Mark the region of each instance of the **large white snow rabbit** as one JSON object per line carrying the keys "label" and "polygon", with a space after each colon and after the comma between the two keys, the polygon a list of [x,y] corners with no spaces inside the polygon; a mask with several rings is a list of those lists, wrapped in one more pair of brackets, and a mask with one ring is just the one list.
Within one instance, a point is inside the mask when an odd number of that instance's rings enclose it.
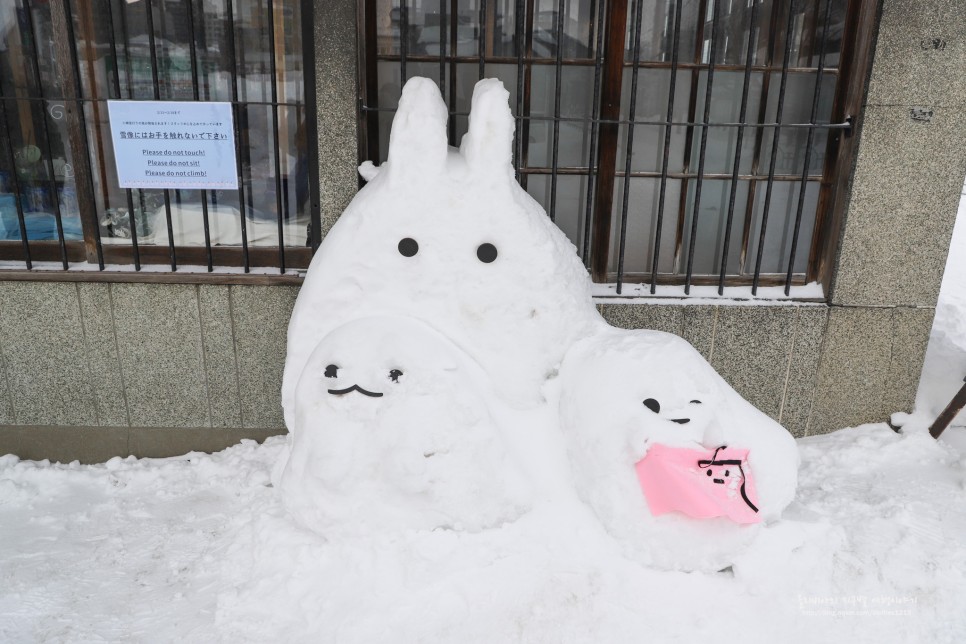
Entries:
{"label": "large white snow rabbit", "polygon": [[591,298],[589,277],[572,244],[514,179],[511,158],[514,124],[508,104],[509,94],[498,79],[481,80],[474,89],[468,131],[459,150],[447,145],[446,127],[448,111],[436,85],[426,78],[413,78],[406,82],[393,123],[387,162],[377,168],[368,162],[359,169],[370,182],[358,193],[326,237],[311,264],[291,318],[282,394],[286,425],[294,432],[294,394],[297,381],[314,346],[332,329],[352,319],[374,315],[404,315],[418,318],[452,340],[487,371],[504,399],[519,407],[540,404],[542,386],[574,341],[602,323]]}

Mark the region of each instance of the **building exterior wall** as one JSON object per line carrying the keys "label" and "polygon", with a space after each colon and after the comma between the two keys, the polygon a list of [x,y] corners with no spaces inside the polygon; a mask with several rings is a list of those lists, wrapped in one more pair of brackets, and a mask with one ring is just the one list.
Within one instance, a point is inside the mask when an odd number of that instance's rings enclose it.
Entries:
{"label": "building exterior wall", "polygon": [[870,82],[861,121],[860,142],[830,297],[831,308],[815,394],[816,405],[810,427],[823,430],[884,419],[892,412],[912,407],[936,305],[966,167],[966,5],[958,0],[933,0],[911,3],[900,0],[883,0]]}
{"label": "building exterior wall", "polygon": [[[889,413],[912,408],[966,166],[966,8],[959,0],[930,0],[919,3],[883,0],[878,38],[865,109],[857,122],[860,141],[828,304],[734,305],[651,300],[599,304],[604,317],[618,327],[667,330],[689,339],[740,393],[799,437],[888,418]],[[196,449],[217,450],[246,437],[259,439],[284,432],[279,398],[287,324],[298,290],[291,286],[21,282],[0,280],[0,453],[12,452],[27,458],[97,461],[116,455],[163,456]],[[356,190],[356,1],[341,0],[316,5],[316,34],[321,200],[324,230],[328,230]]]}
{"label": "building exterior wall", "polygon": [[96,461],[122,454],[161,456],[182,453],[194,449],[221,449],[245,437],[261,439],[284,431],[279,394],[286,347],[286,327],[297,293],[297,287],[269,286],[13,282],[0,280],[0,359],[0,450],[31,458]]}

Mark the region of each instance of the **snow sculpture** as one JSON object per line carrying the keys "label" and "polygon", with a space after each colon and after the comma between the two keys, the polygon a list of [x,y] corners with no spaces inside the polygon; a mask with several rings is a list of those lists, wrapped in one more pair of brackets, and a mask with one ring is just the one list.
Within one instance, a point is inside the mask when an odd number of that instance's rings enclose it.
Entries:
{"label": "snow sculpture", "polygon": [[[293,435],[291,452],[273,476],[290,509],[310,526],[331,532],[448,527],[477,531],[517,519],[535,503],[585,504],[633,558],[662,567],[714,569],[725,565],[762,524],[778,518],[795,493],[798,449],[785,430],[739,396],[686,340],[662,332],[613,330],[598,314],[591,298],[590,280],[571,243],[515,181],[511,164],[513,125],[506,91],[498,80],[480,80],[474,91],[468,131],[459,150],[446,145],[447,109],[434,83],[415,77],[405,85],[392,128],[388,161],[379,168],[367,162],[359,170],[368,181],[324,240],[309,269],[291,318],[282,394],[286,423]],[[690,486],[705,496],[698,502],[679,502],[674,494]],[[675,484],[666,467],[683,463]]]}
{"label": "snow sculpture", "polygon": [[412,78],[405,84],[392,127],[388,161],[377,169],[367,162],[360,170],[369,180],[325,238],[311,264],[291,318],[282,394],[286,425],[293,430],[296,383],[315,344],[332,329],[349,320],[370,315],[392,314],[413,316],[438,329],[486,369],[505,398],[524,408],[540,402],[540,388],[569,345],[601,320],[591,301],[589,278],[571,243],[514,179],[511,161],[513,121],[508,105],[508,93],[499,80],[480,80],[474,91],[468,131],[459,150],[446,145],[447,109],[435,84],[426,78]]}
{"label": "snow sculpture", "polygon": [[329,333],[310,355],[297,386],[294,435],[289,457],[279,466],[275,478],[289,509],[307,525],[316,529],[352,531],[454,527],[474,531],[517,518],[527,508],[529,484],[506,448],[501,432],[490,416],[487,379],[480,369],[450,342],[424,324],[406,317],[369,317],[350,322]]}
{"label": "snow sculpture", "polygon": [[[607,530],[625,544],[630,555],[652,564],[675,568],[710,568],[727,564],[736,550],[754,535],[756,525],[742,525],[727,518],[694,519],[680,512],[664,513],[664,506],[652,513],[639,480],[637,466],[653,446],[694,451],[712,459],[719,448],[742,454],[747,449],[748,472],[741,473],[754,479],[756,514],[765,522],[777,519],[793,498],[797,482],[798,451],[791,434],[736,393],[689,343],[677,336],[657,331],[629,331],[610,329],[575,344],[561,367],[561,426],[566,440],[577,494],[592,508]],[[668,486],[679,484],[669,479]]]}

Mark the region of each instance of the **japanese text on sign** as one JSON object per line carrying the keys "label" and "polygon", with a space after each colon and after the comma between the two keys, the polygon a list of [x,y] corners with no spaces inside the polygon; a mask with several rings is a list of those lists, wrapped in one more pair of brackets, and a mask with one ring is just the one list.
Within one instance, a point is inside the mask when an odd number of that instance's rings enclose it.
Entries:
{"label": "japanese text on sign", "polygon": [[231,104],[220,102],[107,101],[119,184],[123,188],[230,189],[237,189],[236,156]]}

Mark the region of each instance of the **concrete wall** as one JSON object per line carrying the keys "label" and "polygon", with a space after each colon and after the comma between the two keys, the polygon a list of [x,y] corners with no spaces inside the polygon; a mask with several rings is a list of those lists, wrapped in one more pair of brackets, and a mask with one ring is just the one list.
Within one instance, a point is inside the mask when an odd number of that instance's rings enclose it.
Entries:
{"label": "concrete wall", "polygon": [[287,324],[297,293],[297,287],[23,282],[0,282],[0,453],[12,452],[26,458],[96,461],[119,455],[159,456],[183,453],[190,449],[217,450],[246,437],[260,438],[284,432],[279,396]]}
{"label": "concrete wall", "polygon": [[826,429],[885,419],[891,412],[911,408],[935,309],[966,168],[966,4],[960,0],[928,0],[913,3],[902,0],[884,0],[869,88],[860,125],[861,136],[830,300],[831,308],[817,380],[816,405],[810,427]]}
{"label": "concrete wall", "polygon": [[[603,316],[619,327],[659,329],[678,333],[693,343],[738,391],[798,436],[887,419],[890,412],[912,408],[966,165],[966,4],[958,0],[884,1],[866,107],[859,120],[860,140],[829,305],[771,306],[685,305],[654,301],[600,305]],[[0,282],[0,450],[31,458],[96,461],[118,454],[160,456],[194,449],[217,450],[244,437],[260,438],[283,431],[279,395],[287,323],[297,292],[297,287],[13,282]],[[321,204],[326,231],[356,191],[356,2],[341,0],[316,5]]]}
{"label": "concrete wall", "polygon": [[[284,432],[279,399],[287,323],[297,294],[297,287],[16,282],[0,282],[0,453],[12,452],[27,458],[100,461],[115,455],[166,456],[195,449],[213,452],[246,437],[259,439]],[[661,329],[687,338],[740,393],[798,436],[886,418],[891,411],[911,408],[932,309],[852,307],[817,305],[757,306],[647,304],[601,304],[602,315],[617,327]]]}

